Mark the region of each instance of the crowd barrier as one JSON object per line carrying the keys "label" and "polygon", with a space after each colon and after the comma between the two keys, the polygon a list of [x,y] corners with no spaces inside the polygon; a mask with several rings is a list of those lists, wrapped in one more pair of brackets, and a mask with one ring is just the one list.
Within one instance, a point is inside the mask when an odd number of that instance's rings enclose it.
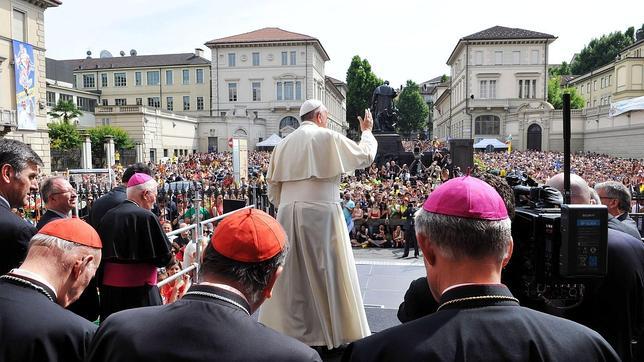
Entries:
{"label": "crowd barrier", "polygon": [[[194,270],[195,270],[193,281],[195,283],[199,283],[199,269],[202,251],[199,239],[202,235],[202,232],[204,225],[217,222],[233,214],[248,209],[253,208],[257,205],[252,204],[242,208],[205,220],[199,220],[201,214],[196,212],[197,218],[196,222],[183,228],[171,231],[165,235],[172,236],[178,235],[184,232],[195,230],[192,234],[192,238],[196,245],[196,249],[195,262],[173,275],[156,284],[160,288],[164,285]],[[199,203],[201,200],[195,198],[195,208],[199,210]]]}

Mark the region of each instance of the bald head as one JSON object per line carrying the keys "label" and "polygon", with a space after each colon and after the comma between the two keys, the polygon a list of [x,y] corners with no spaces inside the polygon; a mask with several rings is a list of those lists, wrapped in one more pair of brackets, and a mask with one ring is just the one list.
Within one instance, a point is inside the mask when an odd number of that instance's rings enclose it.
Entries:
{"label": "bald head", "polygon": [[[591,195],[589,187],[585,180],[575,174],[570,174],[571,204],[590,204]],[[559,190],[563,195],[564,191],[564,173],[559,173],[549,179],[545,184]]]}

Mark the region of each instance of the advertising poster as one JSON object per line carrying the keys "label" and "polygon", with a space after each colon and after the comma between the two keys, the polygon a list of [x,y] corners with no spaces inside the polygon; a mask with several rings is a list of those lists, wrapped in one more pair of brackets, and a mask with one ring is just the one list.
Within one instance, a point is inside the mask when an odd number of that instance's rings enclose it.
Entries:
{"label": "advertising poster", "polygon": [[36,109],[37,105],[36,92],[36,81],[35,60],[32,45],[14,40],[13,41],[14,63],[15,72],[16,94],[17,113],[18,125],[18,130],[36,130],[37,126],[36,121]]}

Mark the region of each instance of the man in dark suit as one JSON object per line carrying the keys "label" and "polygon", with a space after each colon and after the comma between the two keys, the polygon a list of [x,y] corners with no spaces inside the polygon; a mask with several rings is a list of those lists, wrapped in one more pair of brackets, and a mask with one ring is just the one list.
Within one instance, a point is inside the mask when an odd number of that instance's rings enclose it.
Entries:
{"label": "man in dark suit", "polygon": [[512,252],[511,222],[502,198],[491,186],[476,178],[466,176],[453,179],[439,186],[429,197],[415,218],[417,238],[424,257],[430,291],[439,304],[436,312],[416,320],[381,332],[351,344],[343,356],[346,361],[420,361],[503,360],[516,361],[539,360],[602,360],[618,361],[619,357],[608,343],[597,333],[577,323],[522,307],[501,280],[501,270],[509,262]]}
{"label": "man in dark suit", "polygon": [[67,305],[78,297],[96,271],[101,257],[101,242],[95,230],[88,224],[78,219],[56,219],[43,227],[31,240],[27,256],[23,264],[0,277],[0,361],[83,361],[93,335],[96,329],[96,325],[64,309]]}
{"label": "man in dark suit", "polygon": [[[618,229],[620,231],[624,231],[637,238],[641,238],[637,225],[633,219],[629,216],[629,212],[631,209],[631,194],[627,187],[621,183],[616,181],[608,181],[596,184],[594,188],[602,204],[607,206],[609,214],[614,217],[614,222],[618,222],[626,226],[627,230],[626,231]],[[611,226],[609,222],[609,229]]]}
{"label": "man in dark suit", "polygon": [[76,191],[68,181],[63,176],[56,176],[45,179],[41,184],[40,188],[41,198],[47,210],[43,215],[36,226],[36,229],[39,230],[49,222],[58,219],[71,217],[71,210],[76,207],[77,197]]}
{"label": "man in dark suit", "polygon": [[[610,208],[609,215],[607,246],[608,251],[607,260],[607,273],[605,277],[598,285],[594,285],[587,291],[584,299],[579,307],[568,310],[565,316],[573,320],[588,326],[597,331],[613,346],[623,361],[640,361],[644,356],[644,245],[640,239],[619,228],[611,227]],[[571,204],[591,204],[591,192],[585,180],[576,175],[571,175],[570,181],[571,193]],[[563,193],[563,174],[557,174],[547,181],[547,185],[554,187]],[[597,194],[607,196],[605,188],[597,187]],[[622,226],[627,225],[618,221],[614,218],[614,222]]]}
{"label": "man in dark suit", "polygon": [[26,255],[28,242],[36,232],[35,228],[16,215],[11,212],[11,208],[21,208],[28,203],[29,193],[38,192],[37,176],[43,163],[40,157],[27,145],[19,141],[2,138],[0,142],[0,274],[4,274],[13,268],[18,267]]}
{"label": "man in dark suit", "polygon": [[90,224],[97,230],[101,219],[108,211],[126,200],[126,190],[129,179],[136,173],[143,173],[151,175],[151,170],[145,163],[136,163],[135,164],[129,165],[124,172],[122,178],[122,184],[116,187],[115,187],[106,194],[102,196],[95,201],[90,214]]}
{"label": "man in dark suit", "polygon": [[[282,271],[282,266],[287,252],[286,235],[276,220],[260,210],[247,209],[225,218],[218,226],[212,239],[206,250],[200,273],[202,282],[191,287],[182,299],[169,305],[131,309],[113,314],[102,323],[93,341],[87,361],[174,361],[178,360],[201,361],[221,360],[226,361],[320,361],[319,355],[312,349],[297,340],[283,335],[255,321],[251,316],[271,294],[273,286]],[[178,330],[182,337],[177,338]]]}

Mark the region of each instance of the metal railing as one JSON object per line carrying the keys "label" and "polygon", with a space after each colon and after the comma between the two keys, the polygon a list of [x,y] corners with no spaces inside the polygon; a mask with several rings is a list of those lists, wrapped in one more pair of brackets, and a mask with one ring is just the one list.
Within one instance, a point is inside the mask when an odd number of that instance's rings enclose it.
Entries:
{"label": "metal railing", "polygon": [[[195,230],[193,234],[193,241],[196,245],[195,261],[189,266],[185,268],[173,275],[156,284],[159,288],[168,283],[196,269],[194,280],[195,284],[199,282],[199,269],[201,261],[201,254],[202,254],[200,238],[201,238],[203,226],[207,224],[219,221],[235,213],[248,209],[255,208],[255,204],[251,204],[242,208],[205,220],[199,220],[200,212],[196,212],[197,218],[196,222],[187,226],[170,232],[165,235],[170,236],[178,235],[184,232]],[[199,205],[200,199],[195,199],[195,210],[199,210]]]}

